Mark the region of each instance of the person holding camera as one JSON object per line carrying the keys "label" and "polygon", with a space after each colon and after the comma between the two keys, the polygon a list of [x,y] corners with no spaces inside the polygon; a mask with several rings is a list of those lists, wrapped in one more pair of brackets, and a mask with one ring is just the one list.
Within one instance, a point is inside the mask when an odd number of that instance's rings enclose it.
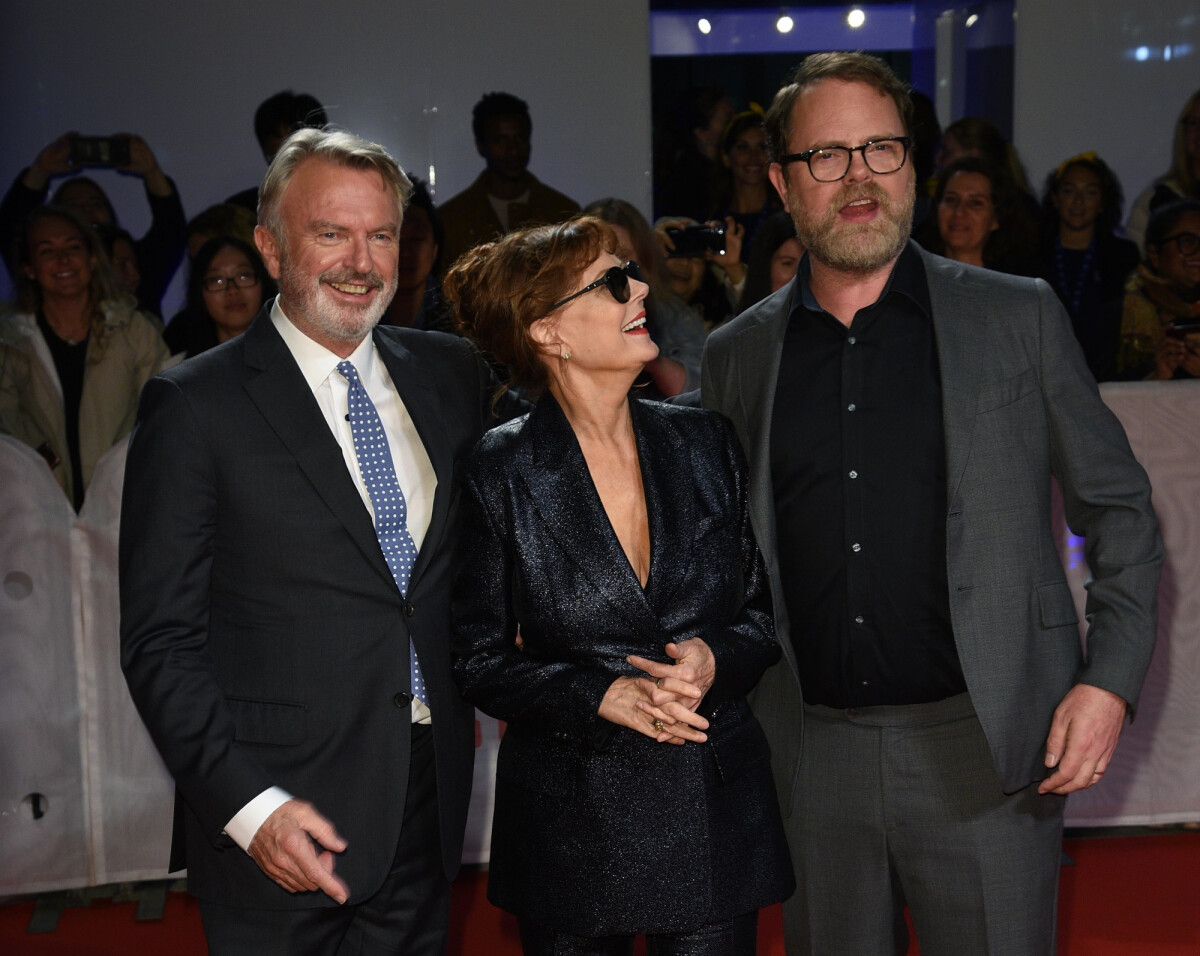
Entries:
{"label": "person holding camera", "polygon": [[665,258],[665,269],[673,292],[687,303],[703,321],[707,332],[726,321],[732,314],[744,287],[748,268],[740,257],[744,246],[745,228],[732,216],[699,224],[695,220],[665,217],[655,223],[655,234]]}
{"label": "person holding camera", "polygon": [[1200,378],[1200,201],[1185,199],[1161,207],[1151,216],[1145,233],[1146,259],[1129,279],[1121,311],[1121,339],[1117,365],[1121,377],[1157,380]]}
{"label": "person holding camera", "polygon": [[134,244],[141,281],[138,290],[138,309],[161,317],[161,299],[182,258],[185,245],[186,220],[180,197],[173,181],[164,174],[146,140],[134,134],[120,134],[109,137],[84,137],[73,131],[64,134],[42,149],[31,165],[20,172],[0,203],[0,253],[15,283],[20,265],[14,261],[12,249],[22,225],[33,210],[45,202],[51,180],[66,176],[74,176],[57,187],[50,204],[69,208],[92,226],[118,227],[117,214],[102,188],[92,179],[74,175],[87,167],[107,168],[143,179],[152,219],[149,231]]}

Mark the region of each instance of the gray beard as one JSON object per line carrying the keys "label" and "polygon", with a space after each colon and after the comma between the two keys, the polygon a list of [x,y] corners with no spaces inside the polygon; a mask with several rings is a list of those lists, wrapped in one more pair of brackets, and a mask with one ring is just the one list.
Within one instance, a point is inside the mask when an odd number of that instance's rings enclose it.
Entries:
{"label": "gray beard", "polygon": [[[388,288],[385,283],[383,291],[369,310],[353,313],[348,311],[333,315],[322,301],[321,278],[299,274],[285,257],[281,263],[279,282],[280,295],[291,309],[301,313],[305,322],[329,340],[355,346],[366,337],[382,318],[395,292],[395,284]],[[288,316],[295,321],[295,316]]]}
{"label": "gray beard", "polygon": [[911,231],[915,200],[915,189],[898,205],[880,188],[869,183],[867,187],[852,187],[855,196],[867,195],[879,201],[881,215],[873,222],[841,229],[835,229],[837,213],[847,198],[839,191],[820,216],[800,207],[794,193],[789,207],[799,239],[814,259],[837,271],[852,273],[870,273],[882,268],[897,257],[906,245]]}

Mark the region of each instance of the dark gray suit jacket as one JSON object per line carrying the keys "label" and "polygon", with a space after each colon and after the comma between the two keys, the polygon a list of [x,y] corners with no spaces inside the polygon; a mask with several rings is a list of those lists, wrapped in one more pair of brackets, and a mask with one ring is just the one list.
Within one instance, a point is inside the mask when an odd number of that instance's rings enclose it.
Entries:
{"label": "dark gray suit jacket", "polygon": [[357,903],[376,891],[393,861],[405,805],[410,742],[409,637],[419,653],[432,713],[443,862],[450,878],[459,867],[474,755],[474,710],[461,697],[449,671],[449,605],[459,497],[457,466],[490,423],[491,379],[464,339],[392,327],[375,329],[374,340],[429,455],[438,480],[431,520],[404,600],[382,556],[371,520],[336,442],[300,369],[269,318],[269,302],[243,336],[181,364],[147,383],[127,456],[120,543],[122,665],[134,700],[178,787],[186,836],[177,828],[172,864],[188,866],[190,890],[204,899],[247,907],[286,909],[335,904],[322,893],[289,894],[269,879],[221,829],[251,798],[275,784],[314,804],[349,842],[335,864]]}
{"label": "dark gray suit jacket", "polygon": [[[1044,776],[1044,746],[1054,708],[1074,683],[1087,683],[1113,691],[1134,707],[1154,644],[1156,592],[1162,549],[1145,474],[1132,455],[1122,427],[1101,400],[1058,299],[1046,283],[964,266],[920,250],[928,279],[942,385],[947,469],[947,554],[950,608],[955,639],[965,678],[1005,790],[1011,793]],[[771,575],[777,632],[785,658],[764,676],[751,701],[771,740],[777,787],[789,813],[801,745],[801,697],[786,601],[780,586],[770,459],[771,420],[782,347],[795,281],[713,333],[706,348],[702,374],[703,403],[732,419],[751,465],[750,503],[755,532]],[[1051,475],[1062,487],[1068,522],[1076,534],[1086,537],[1086,554],[1093,578],[1089,588],[1087,654],[1080,648],[1075,608],[1051,533]]]}

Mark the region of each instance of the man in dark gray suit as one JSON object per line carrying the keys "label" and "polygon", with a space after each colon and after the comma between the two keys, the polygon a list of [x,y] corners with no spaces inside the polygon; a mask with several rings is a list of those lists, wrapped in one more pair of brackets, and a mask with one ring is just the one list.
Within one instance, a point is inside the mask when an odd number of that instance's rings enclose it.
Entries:
{"label": "man in dark gray suit", "polygon": [[474,714],[451,679],[449,655],[449,605],[457,531],[457,465],[490,423],[491,376],[470,345],[456,336],[376,326],[396,288],[399,233],[409,182],[384,149],[348,133],[304,129],[284,141],[261,186],[256,241],[281,290],[241,336],[151,380],[143,394],[127,461],[120,544],[122,665],[134,700],[178,787],[173,869],[185,864],[213,954],[443,953],[452,880],[459,866],[472,776]]}
{"label": "man in dark gray suit", "polygon": [[[902,910],[909,905],[923,954],[1053,953],[1064,795],[1100,781],[1139,691],[1154,643],[1156,586],[1162,554],[1146,476],[1133,458],[1120,425],[1100,400],[1059,302],[1046,284],[970,268],[927,254],[909,240],[914,196],[906,89],[880,60],[861,54],[811,55],[777,97],[766,120],[772,178],[808,251],[793,282],[711,336],[702,373],[704,404],[731,417],[751,461],[751,515],[770,573],[783,658],[755,690],[754,707],[770,738],[799,888],[784,908],[788,953],[902,955],[909,944]],[[1087,651],[1081,652],[1075,609],[1050,532],[1051,476],[1061,484],[1069,524],[1085,538],[1090,569]]]}

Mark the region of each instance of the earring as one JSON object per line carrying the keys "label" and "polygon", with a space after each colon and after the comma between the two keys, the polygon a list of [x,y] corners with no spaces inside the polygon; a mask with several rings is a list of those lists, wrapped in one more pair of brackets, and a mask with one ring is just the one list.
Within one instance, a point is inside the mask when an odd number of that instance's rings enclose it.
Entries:
{"label": "earring", "polygon": [[569,349],[564,349],[561,354],[561,359],[565,361],[571,359],[571,353]]}

